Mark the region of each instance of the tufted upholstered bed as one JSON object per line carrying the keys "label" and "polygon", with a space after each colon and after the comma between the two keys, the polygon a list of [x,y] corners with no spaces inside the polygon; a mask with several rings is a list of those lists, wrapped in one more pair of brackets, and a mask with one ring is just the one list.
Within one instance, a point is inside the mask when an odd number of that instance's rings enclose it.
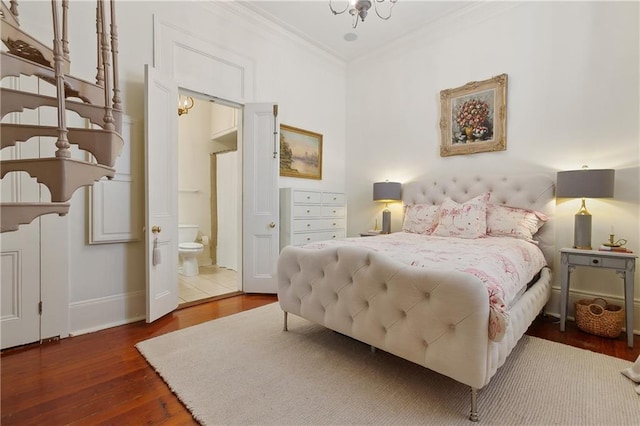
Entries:
{"label": "tufted upholstered bed", "polygon": [[[471,387],[471,421],[478,421],[477,402],[478,390],[487,385],[532,322],[549,300],[551,288],[550,267],[544,267],[522,295],[509,306],[506,330],[500,342],[489,339],[489,296],[485,288],[474,284],[474,277],[459,271],[447,271],[415,267],[362,247],[338,244],[320,249],[288,246],[282,250],[278,263],[278,299],[284,314],[284,328],[287,329],[287,314],[292,313],[380,349],[421,365]],[[544,213],[549,219],[534,236],[548,264],[552,265],[554,254],[554,182],[548,176],[488,176],[454,177],[404,184],[403,189],[403,204],[440,204],[448,197],[460,204],[489,191],[492,203],[529,209]]]}

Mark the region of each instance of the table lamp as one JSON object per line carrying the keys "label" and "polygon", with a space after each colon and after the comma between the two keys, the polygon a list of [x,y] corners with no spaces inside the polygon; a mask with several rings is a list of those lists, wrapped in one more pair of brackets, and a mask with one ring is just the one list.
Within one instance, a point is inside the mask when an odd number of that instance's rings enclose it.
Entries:
{"label": "table lamp", "polygon": [[373,200],[386,203],[383,212],[382,229],[381,233],[386,234],[390,234],[391,222],[391,213],[388,207],[389,202],[401,201],[401,183],[384,181],[386,182],[380,182],[374,183],[373,190]]}
{"label": "table lamp", "polygon": [[591,239],[592,217],[586,208],[585,198],[608,198],[613,197],[614,191],[614,177],[615,171],[612,169],[588,169],[586,166],[579,170],[563,171],[557,173],[556,197],[561,198],[582,198],[582,202],[580,210],[576,213],[574,221],[574,248],[591,250]]}

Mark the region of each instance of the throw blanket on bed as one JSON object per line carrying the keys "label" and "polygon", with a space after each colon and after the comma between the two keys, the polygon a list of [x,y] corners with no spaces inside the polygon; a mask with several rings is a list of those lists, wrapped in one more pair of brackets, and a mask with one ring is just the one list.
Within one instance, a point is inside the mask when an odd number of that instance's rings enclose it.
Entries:
{"label": "throw blanket on bed", "polygon": [[397,261],[411,266],[443,270],[455,270],[473,275],[486,287],[490,302],[489,337],[492,341],[499,341],[504,337],[508,320],[508,308],[526,289],[527,285],[546,264],[543,254],[536,245],[520,239],[501,237],[487,237],[471,239],[432,236],[410,233],[400,232],[381,236],[325,241],[309,244],[302,247],[317,249],[339,245],[355,245],[367,248],[388,256]]}

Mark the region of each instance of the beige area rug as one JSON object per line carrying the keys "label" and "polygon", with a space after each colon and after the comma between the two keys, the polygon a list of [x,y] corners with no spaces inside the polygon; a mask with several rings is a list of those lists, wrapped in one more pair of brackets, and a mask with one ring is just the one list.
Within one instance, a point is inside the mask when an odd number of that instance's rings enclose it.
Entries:
{"label": "beige area rug", "polygon": [[[453,380],[381,351],[371,352],[369,346],[323,328],[293,315],[289,315],[289,332],[282,331],[282,312],[276,303],[174,332],[139,343],[137,347],[193,414],[194,418],[205,425],[223,424],[288,425],[319,424],[399,424],[473,425],[467,418],[470,408],[469,388]],[[640,396],[634,392],[634,383],[619,372],[631,366],[631,362],[532,337],[524,336],[499,372],[479,393],[480,424],[583,425],[640,425]]]}

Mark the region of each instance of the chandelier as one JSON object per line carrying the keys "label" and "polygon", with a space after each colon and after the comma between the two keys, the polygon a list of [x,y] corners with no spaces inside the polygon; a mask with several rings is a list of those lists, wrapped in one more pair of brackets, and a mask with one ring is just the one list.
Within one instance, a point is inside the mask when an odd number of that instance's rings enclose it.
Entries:
{"label": "chandelier", "polygon": [[[374,9],[378,17],[384,20],[388,20],[391,16],[391,12],[397,1],[398,0],[349,0],[347,5],[342,11],[336,11],[333,7],[332,0],[329,0],[329,5],[331,10],[334,15],[342,14],[348,10],[349,14],[353,16],[353,22],[352,27],[356,29],[359,17],[363,23],[373,2],[374,4]],[[383,3],[391,4],[388,9],[388,14],[382,16],[378,9],[378,5]]]}

